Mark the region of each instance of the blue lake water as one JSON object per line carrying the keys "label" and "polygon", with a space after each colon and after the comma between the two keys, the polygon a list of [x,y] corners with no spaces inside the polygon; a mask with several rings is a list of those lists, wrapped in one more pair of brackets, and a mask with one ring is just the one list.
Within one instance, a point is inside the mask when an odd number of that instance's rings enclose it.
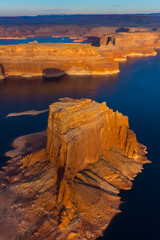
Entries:
{"label": "blue lake water", "polygon": [[65,37],[51,37],[45,38],[47,37],[42,38],[34,37],[35,38],[19,39],[0,39],[0,45],[21,44],[37,41],[39,43],[73,43],[74,41],[74,39],[72,39]]}
{"label": "blue lake water", "polygon": [[152,161],[152,164],[145,165],[142,173],[137,176],[134,182],[132,190],[126,191],[121,191],[121,195],[123,203],[121,206],[122,213],[118,214],[112,221],[105,234],[103,240],[151,240],[160,240],[160,190],[160,97],[160,54],[155,57],[141,58],[130,58],[127,63],[121,63],[120,68],[121,72],[117,75],[112,76],[78,77],[73,77],[65,76],[59,80],[53,81],[44,81],[41,79],[8,79],[0,82],[0,160],[1,166],[4,165],[7,158],[3,155],[5,151],[10,150],[13,139],[21,135],[32,133],[46,129],[47,123],[48,113],[36,116],[27,116],[4,118],[8,113],[15,112],[19,112],[32,109],[41,110],[48,108],[48,105],[62,97],[71,97],[76,98],[87,97],[95,100],[99,102],[106,101],[109,107],[122,113],[128,116],[131,129],[135,131],[138,141],[147,146],[148,150],[148,159]]}

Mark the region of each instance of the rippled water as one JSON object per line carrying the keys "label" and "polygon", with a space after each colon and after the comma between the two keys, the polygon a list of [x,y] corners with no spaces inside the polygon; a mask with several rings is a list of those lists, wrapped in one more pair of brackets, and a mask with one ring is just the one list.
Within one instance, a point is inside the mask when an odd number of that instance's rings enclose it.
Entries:
{"label": "rippled water", "polygon": [[102,240],[115,240],[119,239],[124,240],[160,240],[160,229],[159,225],[160,213],[160,153],[159,155],[160,144],[160,55],[154,57],[131,59],[126,63],[122,63],[120,67],[121,71],[120,74],[112,76],[76,77],[65,76],[59,80],[53,81],[44,81],[41,79],[10,79],[0,82],[0,153],[1,165],[4,165],[7,159],[3,155],[5,151],[11,149],[11,143],[13,139],[21,135],[32,133],[46,129],[48,113],[35,116],[26,116],[5,118],[6,115],[12,112],[20,112],[33,109],[38,110],[46,109],[48,105],[62,97],[69,97],[76,98],[87,97],[95,100],[99,102],[106,101],[109,107],[119,111],[128,116],[129,116],[130,126],[136,133],[139,141],[148,147],[148,157],[152,164],[146,165],[143,172],[137,176],[134,182],[132,190],[128,191],[121,191],[121,197],[124,202],[121,206],[122,213],[116,216],[112,221]]}

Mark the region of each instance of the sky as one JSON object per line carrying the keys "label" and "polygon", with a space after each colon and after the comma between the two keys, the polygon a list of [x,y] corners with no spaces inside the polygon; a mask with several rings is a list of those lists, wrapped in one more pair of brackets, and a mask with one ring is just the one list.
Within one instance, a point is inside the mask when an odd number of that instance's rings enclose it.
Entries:
{"label": "sky", "polygon": [[32,15],[36,15],[59,14],[104,14],[121,13],[119,14],[126,13],[154,13],[160,12],[160,0],[78,0],[23,0],[0,0],[0,16],[13,16]]}

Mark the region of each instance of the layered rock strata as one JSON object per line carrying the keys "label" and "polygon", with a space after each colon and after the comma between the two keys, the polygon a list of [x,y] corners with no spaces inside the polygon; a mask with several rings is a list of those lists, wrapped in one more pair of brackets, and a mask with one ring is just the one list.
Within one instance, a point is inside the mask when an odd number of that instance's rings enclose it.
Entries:
{"label": "layered rock strata", "polygon": [[156,32],[156,33],[147,32],[139,33],[123,33],[111,34],[105,35],[100,37],[100,44],[103,49],[106,48],[106,50],[103,50],[108,54],[113,54],[113,56],[114,60],[121,61],[127,61],[127,57],[130,56],[153,56],[157,55],[156,49],[157,51],[160,47],[159,41],[160,37],[160,34]]}
{"label": "layered rock strata", "polygon": [[91,43],[89,44],[72,43],[64,44],[39,44],[34,42],[27,44],[0,46],[0,78],[11,76],[21,76],[26,77],[43,76],[44,78],[49,77],[60,77],[66,74],[71,75],[95,75],[114,74],[119,72],[119,61],[126,61],[128,56],[154,56],[157,54],[156,49],[160,48],[160,37],[158,32],[146,32],[144,33],[128,33],[106,34],[96,37],[90,38]]}
{"label": "layered rock strata", "polygon": [[0,62],[3,66],[5,76],[22,76],[26,77],[33,76],[56,77],[59,77],[65,74],[74,75],[87,75],[96,74],[98,75],[111,73],[115,73],[119,72],[119,67],[117,62],[111,57],[106,58],[99,52],[97,48],[86,44],[36,44],[24,44],[4,46],[0,46]]}
{"label": "layered rock strata", "polygon": [[[22,149],[26,148],[21,146],[21,153],[9,161],[9,165],[2,169],[6,171],[1,173],[1,185],[0,189],[1,195],[1,202],[0,211],[2,215],[0,227],[0,232],[2,232],[2,239],[9,239],[6,237],[11,236],[11,239],[30,239],[34,240],[44,239],[48,240],[55,239],[93,240],[100,236],[106,228],[115,214],[119,212],[120,197],[118,195],[120,189],[130,189],[132,186],[132,181],[139,171],[140,173],[143,165],[149,162],[145,156],[146,152],[145,147],[137,142],[135,133],[129,129],[128,118],[120,113],[112,110],[107,107],[105,103],[100,104],[89,99],[75,100],[66,98],[50,105],[47,133],[47,141],[46,148],[38,150],[23,157]],[[4,206],[3,201],[6,201],[5,208],[5,213],[3,210]],[[7,199],[8,194],[11,194],[11,198]],[[28,145],[33,143],[24,141]],[[32,141],[32,137],[29,137],[30,141]]]}

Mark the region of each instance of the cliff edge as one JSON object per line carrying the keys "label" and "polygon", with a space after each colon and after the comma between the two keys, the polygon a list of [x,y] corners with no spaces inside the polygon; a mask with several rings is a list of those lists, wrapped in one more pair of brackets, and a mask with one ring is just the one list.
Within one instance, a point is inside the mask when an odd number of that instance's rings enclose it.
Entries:
{"label": "cliff edge", "polygon": [[[0,232],[2,232],[2,239],[7,239],[10,233],[11,239],[30,239],[34,240],[43,239],[49,240],[54,239],[60,240],[69,239],[79,240],[80,239],[92,240],[103,234],[103,232],[106,228],[115,214],[119,212],[120,197],[118,195],[120,189],[130,189],[132,186],[132,181],[137,174],[141,171],[143,164],[149,162],[145,156],[146,152],[145,147],[137,142],[135,133],[129,129],[128,118],[120,113],[112,110],[107,107],[105,102],[101,104],[89,99],[74,100],[69,98],[65,98],[57,102],[50,105],[48,122],[46,147],[22,157],[23,153],[10,160],[8,166],[4,167],[0,177],[1,185],[0,190],[2,203],[0,209],[2,216],[2,221],[0,225]],[[3,213],[3,203],[5,200],[5,213]],[[11,198],[7,199],[8,194],[11,194]]]}
{"label": "cliff edge", "polygon": [[71,75],[96,75],[115,74],[119,73],[119,62],[126,61],[128,56],[136,56],[141,57],[154,56],[158,53],[156,52],[160,47],[160,32],[147,32],[141,33],[131,32],[129,33],[118,33],[112,34],[106,33],[97,37],[88,37],[90,44],[70,43],[45,43],[41,44],[35,43],[11,45],[0,45],[0,77],[4,78],[5,77],[15,76],[30,77],[40,76],[44,78],[51,77],[57,78],[66,74]]}

